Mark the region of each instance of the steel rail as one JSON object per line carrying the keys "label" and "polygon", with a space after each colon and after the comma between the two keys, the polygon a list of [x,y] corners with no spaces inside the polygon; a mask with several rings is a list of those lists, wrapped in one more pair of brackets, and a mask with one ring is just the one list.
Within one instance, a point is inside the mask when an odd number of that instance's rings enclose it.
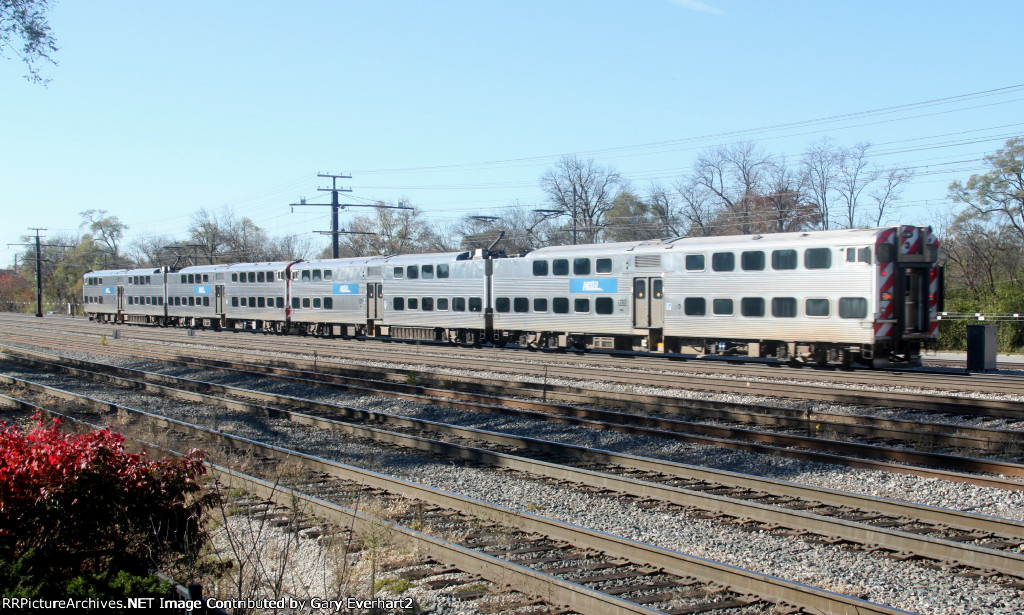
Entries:
{"label": "steel rail", "polygon": [[385,491],[446,508],[458,509],[472,516],[505,525],[512,522],[517,528],[599,551],[609,555],[652,566],[682,577],[691,577],[725,586],[733,591],[773,602],[781,602],[836,615],[907,615],[906,611],[753,571],[612,535],[414,483],[335,461],[264,443],[121,405],[64,391],[84,403],[113,412],[142,416],[163,426],[221,441],[233,448],[259,451],[261,455],[283,461],[300,461],[308,468]]}
{"label": "steel rail", "polygon": [[[641,498],[650,498],[768,524],[776,524],[873,546],[1020,576],[1024,573],[1024,555],[840,519],[712,494],[538,460],[376,428],[354,425],[333,419],[290,410],[161,387],[164,394],[259,415],[283,418],[311,426],[340,430],[353,435],[461,459],[625,493]],[[537,452],[587,459],[598,457],[609,463],[646,470],[655,469],[673,476],[692,478],[689,466],[600,450],[593,450],[536,439],[513,436],[306,400],[298,400],[318,410],[345,410],[368,422],[390,422],[405,427],[516,446]],[[836,505],[879,511],[884,508],[887,514],[976,531],[1024,541],[1024,523],[818,488],[811,488]],[[783,493],[806,501],[808,495],[789,482],[754,479],[764,491],[775,492],[775,484],[785,485]],[[59,389],[6,376],[1,378],[53,395],[63,395]],[[750,476],[736,475],[750,484]],[[295,402],[294,398],[277,397],[287,402]]]}
{"label": "steel rail", "polygon": [[[968,390],[991,392],[1004,387],[1006,392],[1017,392],[1020,386],[1018,377],[1001,377],[996,379],[972,373],[969,378],[959,374],[955,379],[934,375],[928,372],[913,372],[903,371],[878,373],[873,371],[831,372],[793,370],[792,377],[818,381],[818,384],[795,384],[777,383],[786,388],[788,396],[815,400],[815,392],[823,383],[832,387],[842,386],[836,380],[853,380],[859,383],[889,379],[889,382],[875,382],[880,386],[927,386],[929,382],[939,387],[955,386]],[[623,360],[642,357],[647,364],[643,368],[674,372],[669,374],[660,374],[661,379],[667,377],[687,379],[691,387],[703,390],[729,390],[733,392],[747,392],[738,387],[746,387],[750,378],[783,378],[777,367],[760,366],[747,373],[737,371],[736,366],[730,366],[728,377],[734,380],[733,385],[723,379],[721,361],[714,366],[701,366],[706,373],[715,373],[714,378],[703,375],[679,375],[681,371],[695,371],[691,364],[680,369],[678,362],[648,355],[601,355],[587,354],[586,362],[600,365],[607,364],[621,369]],[[492,352],[466,348],[444,347],[448,356],[388,348],[388,344],[380,344],[379,352],[406,357],[414,363],[440,362],[447,365],[455,362],[482,365],[495,362],[501,368],[508,369],[510,361],[495,360]],[[342,344],[352,348],[352,343],[330,339],[302,338],[302,342],[294,342],[275,336],[274,348],[282,352],[293,346],[295,352],[307,354],[313,350],[335,353],[343,353]],[[890,392],[849,390],[852,397],[839,398],[840,392],[833,393],[832,401],[885,405]],[[928,410],[934,409],[936,403],[947,397],[927,394],[896,393],[904,406]],[[989,406],[992,412],[1002,412],[1001,416],[1022,417],[1024,404],[1017,402],[1002,402],[995,400],[974,399],[974,406]],[[593,377],[609,379],[608,373],[601,375],[602,367],[586,366],[573,366],[567,370],[557,366],[548,366],[550,373],[572,377],[574,371],[585,370],[596,373]],[[143,331],[147,337],[156,337],[182,343],[181,337],[148,327],[136,327],[133,331]],[[249,345],[228,341],[225,336],[208,330],[205,336],[208,343],[211,337],[219,337],[218,342],[226,347],[236,348]],[[957,405],[954,399],[941,410],[961,414],[975,412],[970,406]],[[544,361],[555,363],[570,360],[579,363],[582,358],[563,359],[559,354],[543,353]],[[649,372],[641,371],[621,381],[636,381],[637,374],[658,377]],[[470,355],[464,359],[450,357],[454,353]],[[102,331],[101,325],[89,325],[97,331]],[[528,367],[520,364],[518,370],[527,371]],[[713,386],[706,384],[709,380],[717,385]],[[923,395],[927,396],[925,400],[918,399]],[[365,346],[365,341],[356,345]],[[237,333],[244,330],[230,330]],[[658,382],[646,381],[652,385]]]}
{"label": "steel rail", "polygon": [[[872,445],[843,442],[800,436],[767,433],[737,428],[719,427],[665,418],[649,418],[608,411],[486,396],[388,383],[392,389],[405,386],[423,393],[405,393],[389,390],[386,394],[399,398],[425,403],[443,404],[454,408],[532,417],[590,426],[603,429],[676,439],[684,441],[839,464],[854,467],[878,469],[921,476],[927,476],[1006,489],[1024,489],[1024,483],[1003,478],[961,473],[965,470],[1008,476],[1024,476],[1024,465]],[[94,367],[108,373],[95,376],[110,379],[118,378],[112,374],[128,374],[125,386],[144,387],[149,385],[127,382],[133,376],[151,383],[185,381],[160,374],[51,356],[56,369],[70,372]],[[27,356],[45,354],[21,350],[10,350],[5,353],[14,360],[42,366],[47,363]],[[193,386],[200,386],[209,391],[222,393],[231,387],[192,380]],[[822,452],[821,450],[852,450],[864,456],[850,457]],[[954,471],[888,462],[883,459],[892,459],[950,469]],[[244,395],[257,398],[268,395],[246,389]],[[362,388],[363,393],[378,394],[382,391]],[[361,390],[357,387],[341,387],[347,390]],[[739,435],[747,440],[728,439]],[[785,444],[804,448],[784,448]]]}
{"label": "steel rail", "polygon": [[[358,533],[368,533],[386,524],[390,531],[389,538],[398,538],[400,543],[418,549],[426,556],[455,567],[464,572],[471,573],[501,584],[514,587],[523,594],[544,597],[545,602],[563,605],[582,613],[608,613],[616,615],[656,615],[662,612],[577,584],[441,539],[305,493],[216,464],[204,462],[213,476],[230,488],[238,488],[269,501],[294,509],[297,502],[301,502],[308,512],[341,527],[347,527]],[[38,411],[94,429],[103,429],[104,427],[66,414],[53,411],[0,394],[0,404],[23,410]],[[150,450],[162,451],[178,456],[182,453],[131,436],[127,436]],[[112,410],[118,412],[133,410],[122,406]]]}

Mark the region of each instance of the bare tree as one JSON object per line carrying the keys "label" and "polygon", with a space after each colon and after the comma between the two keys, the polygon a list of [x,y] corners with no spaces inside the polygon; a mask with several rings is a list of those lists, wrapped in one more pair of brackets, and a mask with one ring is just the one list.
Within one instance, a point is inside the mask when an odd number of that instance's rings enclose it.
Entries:
{"label": "bare tree", "polygon": [[770,156],[753,143],[744,142],[726,146],[720,146],[701,152],[694,166],[693,184],[713,195],[720,223],[730,227],[725,231],[746,234],[755,232],[757,200],[764,192],[764,175],[771,163]]}
{"label": "bare tree", "polygon": [[811,144],[805,152],[801,164],[804,176],[803,184],[806,188],[810,203],[817,209],[819,229],[827,230],[831,227],[832,222],[831,199],[837,189],[836,184],[836,178],[842,166],[842,151],[831,139],[826,137]]}
{"label": "bare tree", "polygon": [[866,142],[860,142],[849,148],[840,149],[840,165],[836,179],[837,193],[844,208],[843,228],[854,228],[865,225],[860,210],[862,193],[877,180],[882,173],[872,166],[867,159],[867,154],[870,144]]}
{"label": "bare tree", "polygon": [[571,217],[571,222],[567,229],[571,230],[573,243],[592,243],[596,242],[604,226],[604,215],[611,208],[621,182],[620,174],[611,167],[605,167],[598,164],[592,158],[584,160],[572,155],[568,155],[561,158],[554,168],[548,170],[541,176],[541,185],[548,196],[548,200],[552,207],[563,211]]}
{"label": "bare tree", "polygon": [[178,242],[169,235],[144,235],[133,240],[126,248],[127,257],[133,262],[136,267],[147,267],[170,266],[175,264],[175,254],[166,248]]}
{"label": "bare tree", "polygon": [[903,186],[913,178],[913,171],[894,167],[881,171],[875,187],[869,195],[875,204],[876,215],[873,226],[880,226],[888,221],[888,215],[890,207],[901,195]]}
{"label": "bare tree", "polygon": [[806,194],[806,175],[800,173],[787,166],[785,159],[776,159],[769,164],[765,176],[766,191],[762,200],[765,211],[761,226],[763,232],[794,232],[819,227],[817,208],[809,203]]}
{"label": "bare tree", "polygon": [[697,237],[711,236],[716,234],[713,224],[715,219],[718,215],[719,205],[716,201],[712,192],[694,178],[690,178],[676,183],[676,189],[681,199],[680,216],[684,222],[685,228],[682,235]]}

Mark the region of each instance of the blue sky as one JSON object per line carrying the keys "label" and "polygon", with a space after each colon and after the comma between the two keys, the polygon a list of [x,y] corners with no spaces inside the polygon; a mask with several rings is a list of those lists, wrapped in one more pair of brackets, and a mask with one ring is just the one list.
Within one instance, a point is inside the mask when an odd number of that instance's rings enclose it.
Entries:
{"label": "blue sky", "polygon": [[3,212],[0,264],[8,264],[20,248],[5,248],[33,227],[47,227],[47,235],[77,231],[83,209],[105,209],[129,225],[129,239],[145,234],[185,235],[189,216],[202,207],[249,217],[275,235],[310,233],[330,227],[325,208],[289,209],[299,197],[327,203],[317,172],[352,173],[350,202],[407,200],[435,219],[451,220],[472,213],[493,214],[515,202],[544,206],[538,178],[564,154],[575,153],[615,167],[641,191],[653,180],[668,185],[688,172],[701,147],[747,139],[796,161],[809,143],[827,135],[843,145],[872,141],[878,164],[913,167],[919,175],[905,191],[902,223],[938,223],[947,208],[947,185],[982,170],[981,158],[1024,130],[1024,72],[1020,68],[1019,24],[1024,22],[1024,2],[863,1],[859,2],[710,0],[351,2],[74,2],[65,0],[52,7],[50,21],[60,49],[47,89],[23,80],[24,66],[15,60],[0,61],[0,200]]}

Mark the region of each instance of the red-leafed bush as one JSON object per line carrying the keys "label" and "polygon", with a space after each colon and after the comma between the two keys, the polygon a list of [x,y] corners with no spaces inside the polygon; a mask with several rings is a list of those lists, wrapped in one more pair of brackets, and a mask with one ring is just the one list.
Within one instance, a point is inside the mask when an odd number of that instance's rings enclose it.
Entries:
{"label": "red-leafed bush", "polygon": [[124,436],[106,429],[79,434],[62,433],[58,419],[47,425],[40,414],[36,416],[37,426],[25,435],[15,426],[0,424],[0,558],[27,564],[36,580],[70,578],[77,575],[126,571],[141,574],[179,554],[194,550],[202,539],[200,520],[204,505],[197,480],[205,471],[198,451],[174,460],[148,460],[144,454],[128,453],[124,448]]}

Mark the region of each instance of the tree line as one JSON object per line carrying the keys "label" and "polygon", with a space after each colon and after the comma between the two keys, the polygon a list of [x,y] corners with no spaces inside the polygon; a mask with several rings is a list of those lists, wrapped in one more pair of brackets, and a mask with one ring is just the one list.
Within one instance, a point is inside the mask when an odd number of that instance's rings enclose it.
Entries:
{"label": "tree line", "polygon": [[[909,170],[875,164],[870,143],[844,146],[826,138],[810,144],[799,159],[790,161],[749,142],[707,148],[699,153],[689,173],[668,185],[654,183],[636,188],[613,167],[576,156],[564,156],[542,174],[538,182],[546,197],[542,207],[515,202],[491,216],[467,215],[452,221],[430,220],[421,210],[377,208],[352,218],[340,242],[340,256],[347,257],[492,248],[514,255],[549,245],[647,240],[668,237],[743,234],[868,227],[894,223],[902,189],[913,176]],[[82,274],[87,270],[303,259],[330,256],[310,234],[275,237],[248,218],[227,210],[202,209],[191,215],[186,238],[149,234],[124,243],[129,226],[103,209],[81,212],[80,233],[48,236],[42,266],[47,302],[72,304],[79,300]],[[946,271],[948,311],[1024,314],[1024,185],[1021,168],[1024,157],[1024,138],[1014,138],[984,160],[988,171],[949,185],[949,200],[964,206],[938,229]],[[0,309],[26,311],[33,300],[34,250],[27,247],[19,271],[0,275]],[[1024,347],[1024,332],[1018,320],[1003,327],[999,336],[1005,349]],[[945,345],[953,347],[963,345],[964,323],[943,326]]]}

